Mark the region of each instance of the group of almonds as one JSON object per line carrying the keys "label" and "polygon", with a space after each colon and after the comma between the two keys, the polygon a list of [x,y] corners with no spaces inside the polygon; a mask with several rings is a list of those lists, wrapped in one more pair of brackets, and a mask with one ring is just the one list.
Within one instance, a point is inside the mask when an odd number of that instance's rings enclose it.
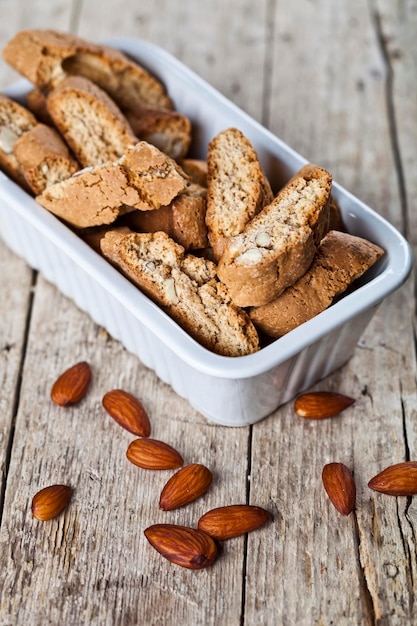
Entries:
{"label": "group of almonds", "polygon": [[[322,482],[330,501],[341,514],[347,516],[354,510],[356,502],[356,486],[351,472],[347,466],[339,462],[333,462],[325,465],[322,471]],[[368,483],[368,487],[375,491],[388,495],[397,496],[412,496],[417,494],[417,462],[411,461],[406,461],[389,466],[372,478]],[[300,417],[312,419],[325,419],[337,415],[354,403],[354,399],[342,394],[331,392],[320,391],[303,394],[294,401],[294,410]]]}
{"label": "group of almonds", "polygon": [[[162,510],[170,511],[186,505],[205,494],[212,483],[213,477],[211,471],[202,464],[194,463],[183,466],[184,461],[179,452],[167,443],[151,438],[151,425],[148,415],[141,402],[131,394],[121,389],[116,389],[105,393],[102,402],[104,409],[119,425],[139,438],[131,442],[126,453],[127,459],[136,466],[149,470],[177,470],[166,483],[160,494],[159,505]],[[237,504],[215,508],[205,513],[198,521],[197,528],[165,523],[151,525],[144,532],[149,543],[163,556],[171,562],[189,569],[201,569],[213,563],[218,555],[218,542],[239,536],[263,526],[270,518],[270,513],[261,507],[244,504]],[[347,516],[354,510],[356,502],[356,486],[351,472],[344,463],[334,462],[325,465],[322,471],[322,482],[330,501],[341,514]],[[368,484],[371,489],[388,495],[401,496],[411,496],[417,494],[417,462],[407,461],[390,466],[371,479]],[[325,419],[339,414],[354,403],[354,399],[339,393],[321,391],[301,394],[294,402],[294,411],[298,416],[309,419]],[[79,362],[62,373],[53,385],[51,391],[51,400],[59,406],[75,405],[86,395],[92,376],[91,368],[87,362]],[[44,521],[54,518],[66,508],[72,495],[72,487],[56,484],[44,488],[32,498],[32,515],[39,520]]]}
{"label": "group of almonds", "polygon": [[[128,447],[125,457],[135,465],[146,470],[177,470],[166,483],[160,494],[159,506],[162,511],[170,511],[189,504],[207,492],[213,481],[212,472],[205,466],[196,462],[185,465],[181,454],[167,443],[151,438],[151,425],[149,417],[141,402],[133,395],[121,389],[114,389],[103,396],[102,403],[105,410],[119,425],[139,438],[132,441]],[[197,528],[165,523],[151,525],[144,532],[149,543],[163,556],[171,562],[189,569],[201,569],[213,563],[218,553],[218,542],[236,537],[261,527],[270,519],[270,513],[261,507],[245,504],[235,504],[212,509],[199,518]],[[62,373],[51,387],[51,400],[58,406],[76,405],[86,394],[92,377],[91,367],[84,361],[76,364]],[[44,521],[54,518],[66,508],[72,495],[72,487],[56,484],[42,489],[32,499],[32,515],[39,520]]]}

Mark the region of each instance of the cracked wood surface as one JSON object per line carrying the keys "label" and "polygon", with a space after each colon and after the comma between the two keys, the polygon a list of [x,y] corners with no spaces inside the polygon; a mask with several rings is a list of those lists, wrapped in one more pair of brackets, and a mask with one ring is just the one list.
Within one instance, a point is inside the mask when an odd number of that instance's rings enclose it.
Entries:
{"label": "cracked wood surface", "polygon": [[[291,402],[254,427],[231,429],[211,425],[41,277],[0,243],[1,322],[0,327],[0,623],[4,626],[57,624],[125,626],[140,624],[228,625],[407,625],[417,622],[415,601],[417,573],[416,544],[417,507],[415,498],[392,498],[369,491],[368,479],[390,464],[417,457],[415,322],[415,290],[413,278],[382,304],[347,365],[315,387],[353,395],[357,402],[338,418],[315,423],[295,417]],[[404,232],[417,252],[417,218],[414,206],[417,195],[417,43],[417,0],[339,0],[330,4],[324,0],[242,0],[174,3],[162,0],[142,6],[126,0],[122,7],[112,0],[36,1],[29,12],[22,0],[2,0],[1,46],[21,28],[60,28],[96,40],[119,36],[142,37],[166,48],[302,154],[329,169],[334,178]],[[214,472],[214,484],[204,499],[164,516],[156,506],[160,490],[170,473],[139,471],[124,459],[131,437],[104,415],[100,400],[106,391],[119,386],[138,395],[150,414],[154,435],[177,447],[186,461],[206,463]],[[164,520],[193,525],[201,514],[213,506],[247,501],[269,509],[274,520],[260,531],[224,543],[221,559],[212,568],[193,573],[170,565],[153,552],[142,535],[146,526]],[[55,377],[66,367],[83,358],[91,363],[95,377],[89,393],[79,406],[64,409],[50,405],[49,392]],[[321,485],[321,468],[329,461],[342,461],[353,470],[357,488],[357,511],[343,519],[330,504]],[[67,512],[48,524],[31,519],[30,500],[39,488],[61,480],[76,487]],[[4,63],[0,64],[0,87],[6,87],[16,76]]]}

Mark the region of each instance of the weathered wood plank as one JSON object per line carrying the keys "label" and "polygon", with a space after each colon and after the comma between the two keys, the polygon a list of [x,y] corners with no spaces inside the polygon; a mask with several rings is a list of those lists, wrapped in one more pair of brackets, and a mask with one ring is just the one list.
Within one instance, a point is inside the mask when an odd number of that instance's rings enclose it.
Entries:
{"label": "weathered wood plank", "polygon": [[[23,356],[26,327],[33,279],[31,269],[8,250],[0,238],[0,290],[3,295],[1,305],[0,344],[0,489],[0,518],[2,511],[2,497],[6,475],[10,442],[13,435],[13,423],[15,406],[18,401],[18,391],[20,367]],[[2,18],[0,22],[0,48],[19,30],[28,26],[38,26],[48,20],[53,20],[60,27],[66,28],[70,22],[66,19],[66,13],[69,17],[71,7],[68,2],[57,2],[51,6],[44,2],[35,1],[31,6],[30,12],[21,3],[8,0],[2,0],[0,7]],[[0,65],[0,89],[3,89],[19,77],[2,59]]]}
{"label": "weathered wood plank", "polygon": [[[18,397],[19,377],[25,338],[26,326],[31,294],[32,272],[23,262],[14,255],[0,241],[0,291],[7,302],[7,306],[1,306],[0,343],[0,518],[2,513],[2,502],[7,472],[8,457],[13,433],[13,423]],[[17,280],[20,288],[15,289]]]}
{"label": "weathered wood plank", "polygon": [[[415,171],[417,160],[416,144],[417,140],[416,102],[417,88],[415,69],[417,62],[417,48],[415,37],[417,22],[417,4],[413,2],[377,2],[371,3],[376,33],[387,68],[387,106],[390,118],[391,142],[395,162],[399,195],[399,204],[405,224],[404,229],[416,253],[416,217],[413,207],[416,188]],[[406,498],[391,499],[375,497],[373,517],[375,531],[369,543],[369,552],[379,554],[380,561],[369,579],[375,599],[376,615],[394,624],[413,623],[417,620],[417,609],[415,605],[416,582],[416,538],[417,513],[414,499]],[[415,283],[411,280],[392,301],[393,306],[388,312],[385,329],[379,329],[383,338],[382,345],[389,353],[386,371],[390,373],[380,386],[381,412],[384,417],[389,407],[383,394],[390,393],[393,385],[398,387],[397,393],[401,403],[401,412],[396,419],[402,426],[402,436],[400,440],[403,448],[398,457],[391,448],[392,433],[385,431],[386,444],[377,465],[377,471],[394,462],[417,459],[416,392],[415,338],[412,319],[415,314]],[[392,596],[397,599],[397,608],[392,608]],[[390,320],[395,320],[395,328],[391,330]]]}
{"label": "weathered wood plank", "polygon": [[[195,525],[200,515],[211,507],[246,497],[247,434],[245,429],[235,431],[210,425],[120,346],[53,288],[40,279],[31,325],[37,331],[30,334],[23,376],[20,404],[7,487],[1,538],[1,559],[0,612],[9,616],[10,621],[35,624],[54,623],[118,624],[157,623],[169,612],[185,623],[239,623],[241,607],[241,573],[243,565],[243,540],[230,545],[215,568],[195,573],[175,567],[166,562],[147,544],[142,531],[152,523],[167,521]],[[131,465],[125,458],[126,449],[133,437],[114,423],[101,406],[101,398],[108,389],[121,387],[140,397],[149,413],[153,427],[153,436],[171,443],[183,454],[185,462],[202,462],[214,472],[214,482],[207,496],[181,510],[166,514],[158,510],[159,491],[173,472],[148,472]],[[48,395],[54,379],[64,368],[79,360],[90,361],[94,374],[94,382],[86,398],[77,406],[65,409],[52,405]],[[47,524],[31,519],[30,501],[36,491],[46,485],[61,482],[74,486],[74,496],[66,513]],[[56,582],[45,587],[46,580]]]}
{"label": "weathered wood plank", "polygon": [[403,212],[408,226],[407,233],[408,238],[415,251],[417,243],[416,217],[413,207],[417,182],[415,177],[416,157],[415,141],[417,134],[417,82],[415,76],[415,70],[417,54],[415,36],[417,24],[417,4],[414,0],[389,2],[378,0],[371,3],[373,15],[382,53],[385,58],[389,73],[389,79],[387,87],[387,98],[390,109],[393,147],[395,154],[400,192]]}
{"label": "weathered wood plank", "polygon": [[[412,292],[410,283],[384,303],[348,365],[316,387],[345,392],[357,399],[355,406],[342,416],[327,423],[305,423],[294,415],[290,404],[264,423],[253,428],[252,473],[266,489],[261,491],[261,500],[275,504],[280,522],[272,545],[268,545],[260,556],[249,538],[247,563],[246,620],[252,624],[263,605],[264,624],[324,624],[407,623],[414,614],[412,580],[416,565],[413,532],[415,517],[409,503],[375,495],[367,487],[368,480],[385,466],[407,458],[405,433],[412,429],[412,401],[416,396],[415,363],[412,322]],[[365,2],[338,3],[338,11],[329,11],[324,2],[297,2],[289,13],[284,11],[281,2],[276,3],[273,73],[271,77],[270,127],[305,156],[328,167],[340,182],[400,228],[404,226],[386,93],[387,65],[379,44],[374,16]],[[353,470],[358,490],[357,512],[346,520],[329,504],[321,483],[321,468],[329,461],[342,461]],[[260,496],[252,489],[250,497]]]}
{"label": "weathered wood plank", "polygon": [[262,117],[265,61],[268,50],[268,1],[262,0],[255,3],[245,0],[234,0],[232,5],[218,0],[197,3],[191,0],[181,3],[171,3],[166,0],[158,0],[152,3],[130,3],[121,11],[112,11],[112,20],[102,19],[97,22],[96,16],[103,13],[103,3],[96,0],[83,2],[80,14],[79,35],[101,40],[111,37],[138,37],[155,43],[173,54],[258,120]]}

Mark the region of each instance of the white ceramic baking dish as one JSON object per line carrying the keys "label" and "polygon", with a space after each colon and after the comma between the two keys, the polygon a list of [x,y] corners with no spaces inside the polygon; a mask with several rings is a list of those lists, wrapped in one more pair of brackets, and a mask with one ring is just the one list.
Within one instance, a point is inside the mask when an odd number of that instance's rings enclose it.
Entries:
{"label": "white ceramic baking dish", "polygon": [[[9,247],[52,282],[146,365],[211,421],[224,425],[239,426],[255,423],[271,413],[279,406],[341,366],[351,357],[359,338],[381,301],[403,283],[410,272],[412,260],[409,246],[399,232],[367,206],[335,183],[334,192],[349,232],[368,238],[385,249],[387,253],[366,275],[357,289],[311,320],[252,355],[230,358],[211,353],[197,343],[152,302],[61,222],[45,210],[8,178],[0,172],[0,235]],[[269,178],[276,189],[307,161],[256,122],[167,52],[143,40],[117,39],[108,42],[131,56],[162,80],[177,109],[192,120],[194,132],[192,156],[205,158],[208,141],[220,131],[230,126],[238,127],[253,143]],[[12,97],[22,98],[31,85],[22,79],[5,92]]]}

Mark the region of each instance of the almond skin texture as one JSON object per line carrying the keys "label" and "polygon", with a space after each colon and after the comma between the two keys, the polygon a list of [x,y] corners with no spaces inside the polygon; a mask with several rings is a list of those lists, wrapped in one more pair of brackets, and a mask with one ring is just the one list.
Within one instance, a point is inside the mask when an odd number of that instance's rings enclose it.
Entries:
{"label": "almond skin texture", "polygon": [[202,569],[212,564],[216,558],[217,554],[217,548],[216,544],[212,538],[202,531],[183,526],[171,524],[155,524],[144,531],[145,536],[153,547],[164,557],[169,561],[183,567],[190,569]]}
{"label": "almond skin texture", "polygon": [[417,494],[417,462],[409,461],[389,466],[369,481],[368,486],[372,489],[387,495],[400,496],[412,496]]}
{"label": "almond skin texture", "polygon": [[32,513],[33,517],[41,521],[45,521],[50,520],[57,516],[65,509],[68,504],[72,494],[72,488],[66,485],[56,484],[44,488],[35,494],[32,500]]}
{"label": "almond skin texture", "polygon": [[236,537],[259,528],[265,524],[270,518],[270,514],[264,509],[260,507],[249,505],[231,505],[213,509],[204,514],[198,522],[198,528],[217,540],[225,540]]}
{"label": "almond skin texture", "polygon": [[180,454],[171,446],[161,441],[148,438],[134,440],[129,446],[126,453],[128,460],[139,467],[146,469],[157,470],[177,469],[183,465],[183,460]]}
{"label": "almond skin texture", "polygon": [[62,373],[55,382],[52,387],[50,396],[52,401],[59,406],[65,406],[77,403],[86,395],[91,381],[92,375],[91,368],[87,362],[79,362]]}
{"label": "almond skin texture", "polygon": [[140,437],[148,437],[151,432],[151,425],[148,415],[141,402],[133,395],[121,389],[116,389],[106,393],[102,400],[103,406],[109,415],[122,427],[132,433]]}
{"label": "almond skin texture", "polygon": [[346,516],[350,514],[355,507],[356,499],[356,486],[352,475],[350,471],[344,464],[335,462],[325,465],[322,471],[322,479],[324,487],[330,500],[334,506],[342,515]]}
{"label": "almond skin texture", "polygon": [[294,401],[294,410],[297,415],[304,418],[319,420],[332,417],[340,413],[354,403],[354,399],[345,395],[333,392],[320,391],[302,394]]}
{"label": "almond skin texture", "polygon": [[165,511],[169,511],[185,505],[195,500],[206,492],[209,488],[213,479],[211,471],[203,465],[199,464],[189,464],[177,471],[168,481],[161,492],[159,505],[161,509]]}

